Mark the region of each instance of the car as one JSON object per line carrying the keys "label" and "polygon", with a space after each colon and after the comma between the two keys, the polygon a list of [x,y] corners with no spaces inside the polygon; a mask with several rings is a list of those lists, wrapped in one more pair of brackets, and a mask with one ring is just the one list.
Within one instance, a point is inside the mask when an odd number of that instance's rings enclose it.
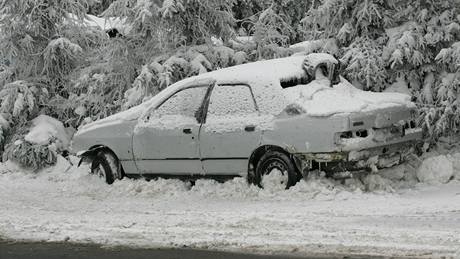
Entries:
{"label": "car", "polygon": [[188,78],[171,85],[149,100],[135,107],[81,127],[72,140],[72,150],[82,158],[81,162],[90,163],[92,172],[102,176],[109,185],[124,176],[234,176],[246,176],[248,182],[264,188],[264,179],[275,172],[280,176],[276,180],[285,189],[296,184],[300,178],[313,170],[325,171],[329,175],[344,172],[375,170],[401,163],[422,140],[422,130],[416,124],[417,110],[408,95],[397,93],[374,93],[358,89],[338,74],[339,63],[333,56],[323,53],[315,53],[243,64],[202,74]]}

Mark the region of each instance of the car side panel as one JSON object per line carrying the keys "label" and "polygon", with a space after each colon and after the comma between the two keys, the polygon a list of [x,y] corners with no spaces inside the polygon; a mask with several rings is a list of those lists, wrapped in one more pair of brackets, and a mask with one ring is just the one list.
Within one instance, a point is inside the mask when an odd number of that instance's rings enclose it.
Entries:
{"label": "car side panel", "polygon": [[72,147],[72,151],[76,153],[83,151],[89,150],[91,147],[99,145],[105,146],[112,150],[122,163],[124,169],[127,174],[136,174],[138,169],[134,166],[133,159],[134,159],[132,151],[132,136],[134,128],[138,120],[127,121],[123,120],[119,120],[117,121],[113,121],[109,123],[98,125],[90,130],[80,132],[74,136]]}
{"label": "car side panel", "polygon": [[338,147],[334,143],[334,137],[335,133],[345,131],[349,126],[349,121],[347,116],[311,117],[305,115],[287,116],[280,117],[274,120],[274,125],[273,129],[265,130],[262,137],[262,145],[274,145],[279,146],[292,153],[330,152],[338,151]]}
{"label": "car side panel", "polygon": [[[133,137],[133,148],[135,156],[135,162],[141,174],[200,174],[203,172],[199,154],[198,137],[200,125],[197,123],[192,125],[181,125],[176,128],[146,127],[138,127]],[[191,130],[191,134],[185,134],[182,130],[187,128]]]}
{"label": "car side panel", "polygon": [[245,125],[235,126],[231,131],[225,132],[216,132],[209,125],[203,124],[200,131],[200,153],[202,161],[206,174],[213,174],[217,175],[234,174],[244,175],[247,173],[247,169],[249,158],[253,150],[257,148],[260,145],[261,131],[256,125],[254,131],[248,132],[244,130]]}

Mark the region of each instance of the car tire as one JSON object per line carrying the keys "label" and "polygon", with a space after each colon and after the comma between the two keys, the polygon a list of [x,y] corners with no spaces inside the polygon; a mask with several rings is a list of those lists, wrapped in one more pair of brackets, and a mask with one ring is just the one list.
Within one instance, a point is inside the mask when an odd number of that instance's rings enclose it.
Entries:
{"label": "car tire", "polygon": [[284,174],[287,173],[287,179],[285,189],[289,189],[290,187],[295,185],[300,179],[299,175],[293,162],[288,155],[282,152],[278,151],[268,151],[261,157],[257,164],[255,172],[254,182],[258,187],[264,188],[262,182],[264,175],[269,174],[272,170],[277,169]]}
{"label": "car tire", "polygon": [[101,150],[97,152],[97,153],[92,162],[91,167],[91,173],[97,175],[103,179],[104,179],[107,184],[112,184],[116,180],[122,178],[122,174],[121,165],[118,159],[112,152],[105,150]]}

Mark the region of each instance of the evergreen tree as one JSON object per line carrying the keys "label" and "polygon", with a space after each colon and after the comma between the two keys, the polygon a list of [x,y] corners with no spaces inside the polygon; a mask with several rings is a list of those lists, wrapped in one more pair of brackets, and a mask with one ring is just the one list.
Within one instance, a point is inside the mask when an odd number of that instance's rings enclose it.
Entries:
{"label": "evergreen tree", "polygon": [[[51,107],[52,100],[60,96],[68,97],[69,93],[68,76],[80,61],[83,52],[90,44],[85,40],[90,38],[91,32],[82,27],[82,22],[86,15],[87,4],[85,0],[76,1],[72,0],[53,1],[43,0],[30,0],[18,1],[0,0],[0,27],[2,32],[0,36],[0,54],[4,58],[0,72],[0,80],[1,112],[15,128],[10,131],[12,132],[21,127],[43,109],[53,110],[60,107]],[[84,36],[77,40],[72,35]]]}
{"label": "evergreen tree", "polygon": [[458,132],[460,120],[458,113],[455,95],[457,91],[456,76],[451,78],[451,74],[459,74],[456,57],[456,44],[460,39],[459,14],[460,6],[457,0],[438,1],[432,0],[416,1],[394,0],[389,1],[377,0],[324,0],[315,2],[302,21],[306,39],[322,39],[335,38],[339,42],[341,49],[340,57],[344,65],[344,74],[350,79],[360,84],[366,89],[380,91],[400,79],[408,86],[416,99],[423,113],[420,120],[433,138],[449,132]]}

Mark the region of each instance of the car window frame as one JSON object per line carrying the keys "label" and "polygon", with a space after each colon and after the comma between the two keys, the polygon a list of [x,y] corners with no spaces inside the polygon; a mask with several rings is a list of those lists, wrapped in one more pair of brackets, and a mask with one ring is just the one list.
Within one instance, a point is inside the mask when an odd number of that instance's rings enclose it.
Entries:
{"label": "car window frame", "polygon": [[209,88],[208,94],[205,99],[205,104],[203,108],[202,124],[206,123],[208,115],[208,111],[210,99],[213,91],[216,86],[235,86],[242,85],[248,87],[253,101],[256,112],[260,117],[260,112],[259,107],[255,98],[255,96],[251,86],[247,83],[224,83],[220,84],[216,83]]}
{"label": "car window frame", "polygon": [[145,119],[143,120],[148,120],[150,119],[150,115],[155,112],[165,103],[177,94],[183,91],[194,88],[198,88],[205,87],[207,88],[205,92],[205,94],[197,111],[196,111],[194,116],[197,121],[197,123],[201,124],[202,116],[202,114],[198,114],[201,116],[197,117],[198,112],[199,113],[203,113],[202,112],[206,99],[210,92],[212,85],[206,84],[200,84],[198,85],[192,85],[178,90],[172,93],[167,97],[159,103],[153,107],[150,108],[146,113]]}

